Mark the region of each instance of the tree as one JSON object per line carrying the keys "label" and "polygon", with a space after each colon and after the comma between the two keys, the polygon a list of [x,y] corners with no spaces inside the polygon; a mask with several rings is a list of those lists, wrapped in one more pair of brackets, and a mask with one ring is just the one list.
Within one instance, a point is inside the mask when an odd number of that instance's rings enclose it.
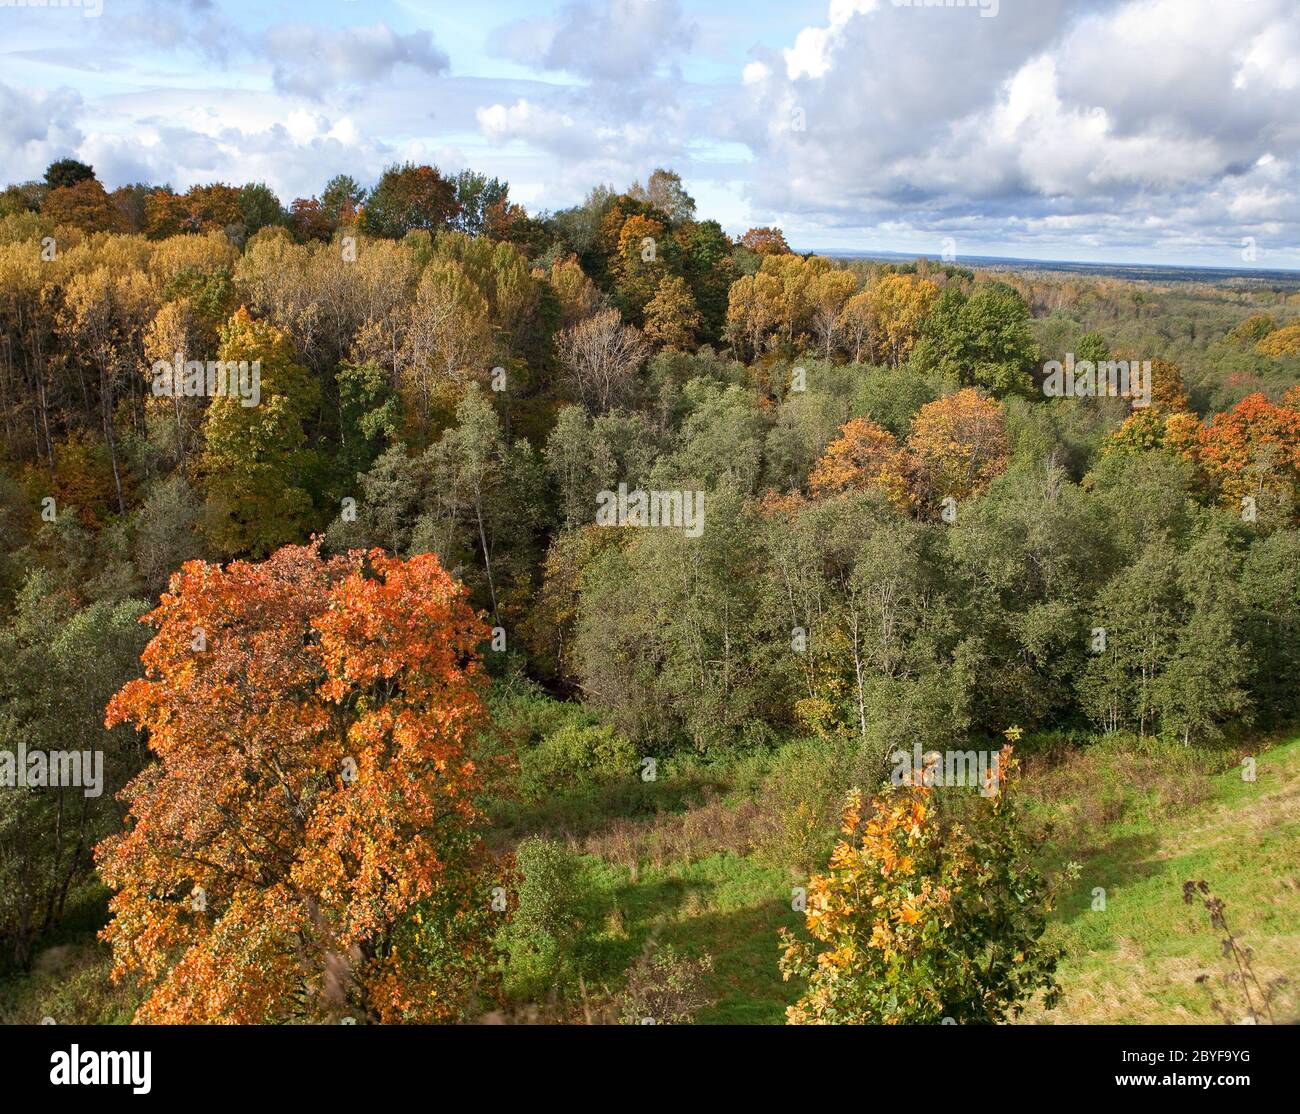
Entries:
{"label": "tree", "polygon": [[199,233],[215,230],[223,230],[242,224],[242,190],[219,182],[208,185],[194,185],[183,195],[177,195],[168,187],[153,190],[145,199],[145,217],[144,232],[151,238],[162,239],[181,233]]}
{"label": "tree", "polygon": [[838,324],[838,332],[853,363],[861,363],[866,356],[867,362],[875,362],[875,346],[876,324],[871,292],[864,290],[852,295],[844,304]]}
{"label": "tree", "polygon": [[651,204],[675,224],[693,219],[696,207],[695,201],[684,189],[680,175],[670,169],[658,168],[650,174],[645,187],[636,182],[628,191],[628,196]]}
{"label": "tree", "polygon": [[684,258],[684,272],[701,315],[700,333],[712,343],[721,337],[726,321],[729,288],[736,276],[731,242],[717,221],[690,222],[680,227],[676,233]]}
{"label": "tree", "polygon": [[422,276],[411,308],[404,355],[403,379],[417,396],[419,416],[428,421],[434,398],[458,392],[467,381],[488,373],[492,342],[488,303],[460,263],[453,259],[439,258],[430,263]]}
{"label": "tree", "polygon": [[450,226],[460,213],[455,181],[445,178],[435,167],[407,163],[387,167],[365,205],[363,221],[366,229],[374,235],[399,239],[414,230],[438,231]]}
{"label": "tree", "polygon": [[71,185],[50,189],[42,202],[41,214],[53,226],[70,225],[89,233],[123,231],[125,224],[122,214],[113,203],[101,184],[95,178],[84,178]]}
{"label": "tree", "polygon": [[1266,314],[1255,314],[1240,322],[1227,333],[1227,338],[1245,347],[1253,347],[1278,328],[1278,323],[1272,315]]}
{"label": "tree", "polygon": [[635,213],[623,222],[618,232],[617,247],[609,264],[614,283],[614,300],[628,320],[639,324],[644,321],[646,310],[669,269],[667,256],[677,245],[666,234],[666,227],[662,222]]}
{"label": "tree", "polygon": [[283,544],[305,537],[313,513],[313,500],[306,484],[316,469],[315,455],[307,449],[306,422],[316,409],[319,388],[306,369],[295,361],[287,335],[266,322],[256,321],[241,307],[223,330],[219,359],[226,362],[247,362],[250,376],[254,362],[259,363],[259,402],[249,407],[238,392],[210,399],[204,426],[205,441],[201,469],[206,482],[208,534],[223,553],[262,556]]}
{"label": "tree", "polygon": [[790,254],[791,250],[788,245],[781,230],[773,227],[761,227],[749,229],[740,239],[739,243],[745,248],[760,256]]}
{"label": "tree", "polygon": [[1029,311],[1023,299],[1012,287],[999,281],[982,285],[968,298],[956,285],[947,285],[922,328],[912,356],[919,371],[943,375],[963,386],[979,386],[1000,396],[1010,393],[1030,394],[1033,387],[1032,372],[1038,360],[1038,349],[1029,328]]}
{"label": "tree", "polygon": [[1241,561],[1220,532],[1203,534],[1180,559],[1180,584],[1186,608],[1170,657],[1155,684],[1155,700],[1163,730],[1181,737],[1184,745],[1222,737],[1224,723],[1238,717],[1250,719],[1250,700],[1244,685],[1249,673],[1248,652],[1241,639],[1243,601],[1240,587]]}
{"label": "tree", "polygon": [[849,270],[829,270],[819,275],[813,282],[810,297],[812,305],[811,326],[818,345],[819,354],[828,359],[839,347],[844,319],[843,313],[844,307],[857,290],[857,277]]}
{"label": "tree", "polygon": [[700,317],[686,280],[676,276],[665,276],[659,283],[655,296],[646,307],[645,314],[646,321],[645,336],[650,343],[662,348],[691,349],[694,343],[694,335],[700,324]]}
{"label": "tree", "polygon": [[504,435],[499,418],[478,383],[470,383],[456,408],[456,422],[420,459],[428,481],[426,508],[412,542],[413,548],[434,550],[446,565],[475,564],[483,571],[479,581],[473,568],[465,568],[464,578],[485,590],[481,597],[498,624],[515,597],[526,597],[533,557],[533,538],[542,516],[541,467],[526,440],[511,444]]}
{"label": "tree", "polygon": [[1104,648],[1093,654],[1078,682],[1080,700],[1088,716],[1106,733],[1135,728],[1142,737],[1156,728],[1159,698],[1166,695],[1156,683],[1174,654],[1182,606],[1178,582],[1178,554],[1164,538],[1156,538],[1145,547],[1138,559],[1121,568],[1096,598],[1089,628],[1105,631]]}
{"label": "tree", "polygon": [[561,327],[566,329],[606,308],[604,296],[582,269],[574,254],[554,260],[545,277],[559,301]]}
{"label": "tree", "polygon": [[844,425],[838,438],[829,445],[810,475],[809,482],[814,497],[852,490],[876,489],[882,491],[897,505],[905,508],[912,503],[906,455],[892,435],[870,419],[856,418]]}
{"label": "tree", "polygon": [[38,939],[60,924],[71,889],[90,874],[94,844],[119,826],[121,818],[115,796],[138,771],[144,758],[128,730],[104,730],[103,707],[111,695],[130,675],[143,644],[138,619],[149,607],[144,601],[102,602],[78,609],[71,593],[58,587],[49,571],[30,572],[0,633],[0,755],[16,763],[21,746],[33,752],[80,752],[99,755],[99,785],[92,765],[81,765],[83,785],[0,786],[0,942],[17,968],[26,968]]}
{"label": "tree", "polygon": [[596,314],[559,334],[556,343],[558,355],[568,372],[568,383],[576,398],[595,413],[601,413],[629,400],[632,396],[637,372],[648,355],[648,350],[640,332],[632,326],[624,325],[617,310],[609,309]]}
{"label": "tree", "polygon": [[91,166],[72,158],[64,158],[53,162],[46,168],[45,181],[50,190],[72,187],[81,182],[94,179],[94,171]]}
{"label": "tree", "polygon": [[985,398],[973,389],[967,388],[922,406],[913,422],[907,441],[919,495],[927,502],[936,503],[949,496],[959,501],[983,491],[991,480],[1005,470],[1009,455],[1004,410],[995,400]]}
{"label": "tree", "polygon": [[334,226],[317,198],[297,198],[291,203],[287,223],[295,239],[302,244],[311,241],[328,242],[333,232]]}
{"label": "tree", "polygon": [[278,197],[264,182],[244,184],[239,193],[239,209],[244,231],[246,237],[254,235],[263,228],[282,223],[284,219],[283,207]]}
{"label": "tree", "polygon": [[509,185],[494,177],[490,179],[485,175],[469,170],[463,170],[454,179],[456,201],[460,208],[452,226],[469,235],[477,236],[485,232],[489,213],[496,207],[503,209],[508,205]]}
{"label": "tree", "polygon": [[1292,521],[1300,504],[1300,409],[1287,398],[1278,406],[1260,392],[1243,398],[1231,411],[1216,413],[1207,426],[1200,427],[1195,457],[1209,478],[1223,506],[1239,513],[1247,496],[1255,501],[1258,519],[1267,523]]}
{"label": "tree", "polygon": [[1256,343],[1256,351],[1261,355],[1279,358],[1300,356],[1300,322],[1292,322],[1284,326],[1266,334]]}
{"label": "tree", "polygon": [[910,274],[886,274],[868,288],[873,337],[873,348],[884,355],[892,366],[897,367],[906,361],[919,334],[923,323],[939,296],[939,289],[933,282]]}
{"label": "tree", "polygon": [[858,790],[845,801],[840,840],[831,856],[829,870],[809,882],[806,925],[815,943],[801,943],[786,929],[781,932],[783,979],[807,979],[807,989],[786,1014],[791,1024],[937,1024],[950,1018],[958,1024],[990,1024],[1018,1015],[1027,999],[1044,990],[1049,1009],[1060,995],[1054,972],[1062,952],[1041,941],[1052,904],[1048,887],[1032,860],[1037,845],[1023,833],[1013,799],[1016,764],[1009,745],[1001,751],[994,793],[974,796],[966,810],[945,809],[938,798],[946,792],[923,783],[888,787],[866,807]]}
{"label": "tree", "polygon": [[321,208],[333,226],[354,223],[366,199],[366,191],[351,175],[339,174],[331,178],[326,184],[320,195]]}
{"label": "tree", "polygon": [[[487,943],[490,894],[474,796],[478,781],[471,745],[484,720],[478,647],[489,634],[456,585],[430,554],[403,561],[373,550],[322,561],[315,548],[286,547],[261,564],[185,565],[148,619],[157,632],[143,654],[144,676],[125,685],[109,703],[107,723],[147,730],[156,761],[129,786],[130,819],[126,832],[103,841],[95,853],[102,877],[115,889],[104,937],[113,947],[115,980],[134,976],[147,992],[137,1021],[267,1023],[369,1017],[382,1021],[449,1021],[463,1017],[475,991],[490,995]],[[204,649],[195,650],[196,630],[205,634]]]}

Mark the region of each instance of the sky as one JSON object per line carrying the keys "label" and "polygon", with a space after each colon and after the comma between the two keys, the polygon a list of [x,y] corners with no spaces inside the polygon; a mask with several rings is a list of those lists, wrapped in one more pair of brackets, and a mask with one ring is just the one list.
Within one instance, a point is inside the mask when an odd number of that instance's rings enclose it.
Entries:
{"label": "sky", "polygon": [[677,170],[699,209],[734,234],[756,225],[778,224],[797,250],[869,251],[1275,269],[1300,267],[1300,0],[947,0],[817,0],[168,0],[0,0],[0,180],[38,179],[52,159],[72,155],[92,163],[104,184],[266,181],[286,201],[315,194],[337,172],[371,185],[389,163],[411,160],[454,171],[468,167],[509,180],[512,198],[534,212],[577,204],[599,182],[623,189],[661,165]]}

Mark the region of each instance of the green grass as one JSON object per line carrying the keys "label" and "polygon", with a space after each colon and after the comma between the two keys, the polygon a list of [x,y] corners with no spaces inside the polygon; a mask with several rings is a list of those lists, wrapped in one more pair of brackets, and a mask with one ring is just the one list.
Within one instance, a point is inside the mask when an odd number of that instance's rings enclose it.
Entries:
{"label": "green grass", "polygon": [[[1048,856],[1052,868],[1076,859],[1082,868],[1054,911],[1048,937],[1067,952],[1059,970],[1064,999],[1054,1011],[1033,1003],[1022,1020],[1037,1023],[1216,1022],[1208,993],[1194,981],[1203,972],[1214,978],[1228,969],[1204,908],[1183,903],[1183,882],[1204,879],[1227,904],[1228,923],[1240,940],[1253,948],[1260,981],[1290,973],[1300,982],[1300,887],[1296,852],[1300,845],[1300,738],[1258,754],[1256,782],[1243,782],[1234,752],[1188,752],[1178,748],[1113,739],[1071,754],[1053,767],[1030,773],[1025,786],[1030,815],[1058,822],[1062,829]],[[641,867],[634,883],[628,869],[587,856],[584,919],[589,926],[580,961],[590,981],[614,988],[651,933],[687,955],[709,953],[716,963],[708,988],[717,1001],[697,1018],[700,1023],[779,1024],[800,988],[782,982],[777,969],[777,930],[797,926],[801,918],[789,908],[794,874],[739,854],[721,853],[696,861]],[[1278,1021],[1297,1019],[1297,987],[1287,987],[1274,1004]],[[1243,1012],[1240,992],[1219,987],[1218,997]],[[1106,890],[1105,911],[1093,911],[1095,887]]]}
{"label": "green grass", "polygon": [[797,997],[797,988],[783,983],[777,970],[777,932],[780,927],[795,927],[802,917],[791,910],[791,881],[787,872],[732,853],[718,853],[692,863],[673,863],[661,868],[642,868],[635,883],[627,869],[586,857],[586,901],[582,912],[590,925],[577,957],[591,981],[615,988],[650,936],[686,955],[710,954],[716,963],[705,987],[716,1003],[696,1017],[700,1023],[750,1024],[783,1022],[785,1007]]}
{"label": "green grass", "polygon": [[[1026,1019],[1041,1022],[1132,1023],[1216,1022],[1207,991],[1194,980],[1203,973],[1215,978],[1229,969],[1203,906],[1183,904],[1183,882],[1203,879],[1225,903],[1229,928],[1256,953],[1254,965],[1262,983],[1281,975],[1300,981],[1300,739],[1294,739],[1257,756],[1256,782],[1244,782],[1238,766],[1210,778],[1208,798],[1170,816],[1141,818],[1108,826],[1095,841],[1095,850],[1081,860],[1082,873],[1054,915],[1049,937],[1067,951],[1058,975],[1065,994],[1056,1011],[1031,1010]],[[1296,984],[1285,988],[1274,1008],[1278,1021],[1300,1018]],[[1240,992],[1216,988],[1216,992],[1238,1018],[1246,1012]],[[1105,910],[1094,910],[1093,889],[1105,889]]]}
{"label": "green grass", "polygon": [[[1204,879],[1227,904],[1228,923],[1241,941],[1253,948],[1260,981],[1287,974],[1300,984],[1300,748],[1299,737],[1260,751],[1255,783],[1243,782],[1234,751],[1207,752],[1113,738],[1028,763],[1024,785],[1030,817],[1059,827],[1047,858],[1050,869],[1077,859],[1081,869],[1054,911],[1048,936],[1067,953],[1058,971],[1064,998],[1053,1012],[1032,1003],[1024,1022],[1106,1023],[1218,1021],[1197,975],[1216,977],[1228,969],[1204,908],[1183,904],[1183,882]],[[714,1003],[696,1017],[700,1023],[779,1024],[801,988],[781,981],[777,966],[777,930],[797,927],[803,917],[791,910],[791,887],[806,883],[806,875],[758,856],[704,846],[698,858],[638,862],[637,868],[592,854],[581,855],[580,929],[572,958],[590,990],[619,990],[627,970],[651,938],[674,947],[683,956],[711,955],[715,965],[704,986]],[[107,950],[92,935],[103,915],[103,890],[88,886],[36,972],[0,982],[0,1021],[34,1021],[48,1014],[65,1021],[108,1022],[129,1020],[132,1002],[106,984]],[[662,784],[653,800],[637,798],[632,813],[702,809],[670,784]],[[1300,1020],[1300,985],[1286,987],[1274,1006],[1278,1021]],[[798,797],[804,792],[800,767],[779,766],[776,777]],[[751,797],[759,783],[749,776],[732,778],[734,797]],[[1242,1013],[1240,993],[1219,988],[1218,996]],[[586,802],[581,816],[597,825],[598,802]],[[1093,889],[1106,889],[1106,909],[1093,910]],[[695,790],[697,779],[685,772],[680,784]]]}

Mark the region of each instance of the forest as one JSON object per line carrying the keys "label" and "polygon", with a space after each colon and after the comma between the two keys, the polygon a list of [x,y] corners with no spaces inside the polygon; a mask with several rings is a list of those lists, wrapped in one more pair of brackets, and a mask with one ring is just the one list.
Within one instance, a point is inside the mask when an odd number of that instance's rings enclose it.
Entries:
{"label": "forest", "polygon": [[[91,165],[66,158],[0,194],[0,1022],[989,1024],[994,1022],[1297,1019],[1294,853],[1300,750],[1300,289],[1267,280],[1166,283],[940,262],[830,258],[795,250],[775,226],[729,237],[666,168],[624,188],[597,185],[577,207],[529,213],[500,179],[400,162],[366,186],[343,174],[287,204],[263,183],[104,188]],[[1116,394],[1098,369],[1064,397],[1044,390],[1048,363],[1147,368],[1147,398]]]}

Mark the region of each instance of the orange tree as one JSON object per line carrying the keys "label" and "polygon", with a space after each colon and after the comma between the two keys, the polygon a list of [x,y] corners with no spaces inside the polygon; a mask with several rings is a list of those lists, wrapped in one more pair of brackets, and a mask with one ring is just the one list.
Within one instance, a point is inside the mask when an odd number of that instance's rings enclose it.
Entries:
{"label": "orange tree", "polygon": [[938,1024],[948,1017],[959,1023],[993,1023],[1020,1012],[1022,1000],[1043,989],[1047,1006],[1053,1005],[1059,993],[1054,974],[1060,952],[1041,943],[1051,899],[1044,879],[1032,863],[1034,842],[1022,832],[1010,795],[1017,766],[1009,745],[1002,750],[992,794],[930,787],[919,774],[912,783],[887,788],[865,808],[860,791],[850,793],[843,814],[842,837],[832,853],[828,873],[810,880],[805,925],[813,941],[803,941],[782,929],[782,977],[808,980],[805,992],[786,1014],[793,1024]]}
{"label": "orange tree", "polygon": [[102,842],[95,853],[101,875],[115,891],[103,937],[113,946],[113,978],[135,977],[146,992],[137,1021],[251,1023],[369,1017],[383,1021],[454,1021],[492,988],[481,979],[489,964],[493,888],[473,797],[479,780],[469,747],[484,721],[478,648],[489,632],[433,555],[391,559],[378,550],[323,560],[314,547],[283,547],[264,563],[185,564],[148,620],[157,630],[142,656],[146,674],[123,687],[109,704],[107,722],[146,729],[157,761],[123,791],[130,810],[126,831]]}
{"label": "orange tree", "polygon": [[838,438],[829,444],[823,455],[816,463],[809,477],[810,487],[815,497],[847,490],[879,489],[885,493],[895,505],[906,510],[913,502],[909,484],[909,469],[906,455],[892,434],[869,418],[854,418],[842,427]]}

